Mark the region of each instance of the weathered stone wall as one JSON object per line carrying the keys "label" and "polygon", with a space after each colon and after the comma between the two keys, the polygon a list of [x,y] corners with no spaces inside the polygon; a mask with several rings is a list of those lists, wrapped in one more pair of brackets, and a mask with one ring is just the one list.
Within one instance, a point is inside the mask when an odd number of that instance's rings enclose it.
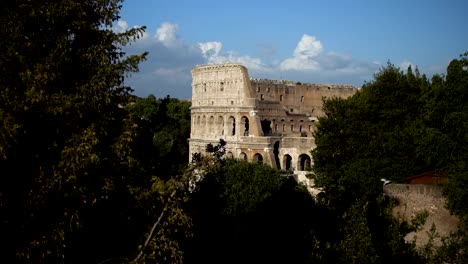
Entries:
{"label": "weathered stone wall", "polygon": [[[451,214],[445,206],[446,202],[445,198],[442,194],[441,187],[434,185],[412,184],[391,184],[384,186],[384,193],[391,197],[396,199],[397,204],[393,209],[393,216],[400,220],[411,221],[417,214],[426,210],[429,214],[423,227],[420,231],[411,233],[407,235],[406,240],[411,241],[416,240],[416,245],[420,247],[426,244],[429,238],[428,235],[433,223],[436,227],[436,231],[442,236],[446,236],[451,232],[456,231],[459,223],[459,219]],[[436,240],[436,244],[441,241],[440,240]]]}
{"label": "weathered stone wall", "polygon": [[208,143],[217,143],[221,137],[227,142],[227,156],[253,161],[259,160],[280,169],[302,171],[308,168],[312,164],[310,152],[315,146],[315,142],[312,136],[319,116],[323,115],[322,108],[322,99],[328,97],[347,97],[352,95],[357,91],[356,87],[341,85],[309,84],[296,83],[291,81],[279,81],[259,79],[250,79],[246,68],[239,64],[225,64],[198,66],[192,69],[192,124],[190,142],[190,156],[195,152],[203,153]]}

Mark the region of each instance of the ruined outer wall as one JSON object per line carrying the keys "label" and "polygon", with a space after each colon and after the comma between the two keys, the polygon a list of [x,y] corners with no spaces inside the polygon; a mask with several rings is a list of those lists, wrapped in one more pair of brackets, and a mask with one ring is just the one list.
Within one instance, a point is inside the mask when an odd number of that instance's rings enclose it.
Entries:
{"label": "ruined outer wall", "polygon": [[405,240],[410,241],[416,240],[416,245],[420,247],[426,244],[428,240],[428,234],[434,222],[437,232],[442,236],[446,236],[451,232],[455,231],[458,227],[459,222],[458,218],[450,214],[449,210],[445,207],[446,201],[440,186],[417,184],[391,184],[384,186],[384,193],[397,200],[397,204],[393,209],[393,216],[400,220],[411,221],[417,214],[426,210],[428,211],[429,215],[421,231],[409,233],[405,239]]}
{"label": "ruined outer wall", "polygon": [[284,110],[291,114],[303,114],[317,116],[322,116],[323,114],[322,110],[323,98],[330,98],[335,97],[346,98],[353,95],[357,91],[356,87],[349,85],[316,84],[312,83],[304,83],[288,81],[281,81],[261,79],[252,79],[251,85],[255,92],[255,96],[259,101],[274,102],[278,103]]}
{"label": "ruined outer wall", "polygon": [[252,79],[251,82],[252,89],[254,90],[257,101],[258,114],[261,120],[267,120],[271,121],[271,129],[273,134],[285,137],[311,137],[316,127],[316,122],[320,116],[324,115],[322,108],[324,98],[330,98],[335,97],[346,98],[353,95],[357,92],[357,88],[349,85],[334,85],[322,84],[300,83],[289,81],[281,81],[261,79]]}

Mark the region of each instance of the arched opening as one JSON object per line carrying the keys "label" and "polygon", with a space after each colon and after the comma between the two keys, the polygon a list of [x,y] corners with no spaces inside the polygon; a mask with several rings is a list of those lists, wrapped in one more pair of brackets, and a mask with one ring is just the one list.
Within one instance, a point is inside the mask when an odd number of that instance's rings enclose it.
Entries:
{"label": "arched opening", "polygon": [[278,154],[279,154],[279,148],[280,142],[278,141],[276,141],[274,145],[273,152],[274,156],[277,169],[281,169],[280,162]]}
{"label": "arched opening", "polygon": [[253,157],[252,161],[261,164],[263,163],[263,158],[261,154],[257,153],[256,153]]}
{"label": "arched opening", "polygon": [[206,116],[203,116],[202,119],[202,124],[201,122],[202,127],[205,127],[207,125]]}
{"label": "arched opening", "polygon": [[301,154],[298,159],[298,165],[299,171],[302,171],[309,170],[311,165],[311,158],[306,154]]}
{"label": "arched opening", "polygon": [[200,126],[201,118],[199,115],[197,118],[197,126]]}
{"label": "arched opening", "polygon": [[227,127],[229,135],[230,135],[234,136],[235,134],[235,118],[231,116],[228,119],[228,124],[227,122],[228,127]]}
{"label": "arched opening", "polygon": [[230,151],[228,151],[225,156],[227,157],[225,158],[231,159],[235,158],[234,157],[232,152]]}
{"label": "arched opening", "polygon": [[284,154],[283,161],[283,168],[286,170],[291,170],[292,157],[288,154],[286,154],[285,156]]}
{"label": "arched opening", "polygon": [[240,160],[247,161],[247,155],[243,152],[242,151],[239,155],[238,159]]}
{"label": "arched opening", "polygon": [[261,125],[264,136],[268,136],[271,135],[272,131],[271,126],[271,121],[266,119],[261,121]]}
{"label": "arched opening", "polygon": [[209,133],[212,134],[210,133],[214,133],[215,130],[213,129],[215,128],[214,125],[214,117],[212,116],[210,116],[208,124]]}
{"label": "arched opening", "polygon": [[244,129],[243,133],[242,134],[242,135],[247,136],[249,136],[249,121],[247,117],[243,116],[241,119],[241,124],[243,125]]}
{"label": "arched opening", "polygon": [[217,130],[219,135],[224,135],[224,120],[222,116],[219,116],[217,120]]}

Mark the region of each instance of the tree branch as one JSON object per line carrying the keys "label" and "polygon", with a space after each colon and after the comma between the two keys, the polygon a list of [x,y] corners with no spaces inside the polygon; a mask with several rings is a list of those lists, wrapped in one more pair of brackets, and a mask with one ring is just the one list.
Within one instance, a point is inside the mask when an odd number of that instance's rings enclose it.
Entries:
{"label": "tree branch", "polygon": [[[142,248],[139,253],[135,259],[130,262],[132,263],[137,263],[143,254],[145,249],[149,243],[157,226],[158,226],[165,213],[167,209],[169,204],[169,199],[164,208],[160,214],[157,220],[153,225],[151,230]],[[175,195],[176,191],[174,190],[171,195],[170,198],[171,198]]]}

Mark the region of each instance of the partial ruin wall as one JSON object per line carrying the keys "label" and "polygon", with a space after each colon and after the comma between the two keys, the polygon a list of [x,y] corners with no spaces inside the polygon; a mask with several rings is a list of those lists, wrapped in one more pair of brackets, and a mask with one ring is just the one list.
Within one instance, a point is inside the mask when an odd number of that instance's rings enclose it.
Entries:
{"label": "partial ruin wall", "polygon": [[[384,192],[389,196],[396,199],[397,204],[393,209],[393,215],[398,219],[407,221],[411,221],[417,214],[426,210],[429,214],[423,227],[420,231],[408,234],[405,240],[410,241],[416,240],[416,245],[419,247],[424,246],[428,240],[428,235],[433,223],[436,227],[436,231],[442,236],[447,236],[449,233],[457,230],[459,223],[459,219],[451,214],[445,206],[446,202],[445,198],[442,194],[441,186],[432,185],[414,184],[390,184],[385,186],[384,187]],[[441,241],[440,240],[436,240],[436,244]]]}

